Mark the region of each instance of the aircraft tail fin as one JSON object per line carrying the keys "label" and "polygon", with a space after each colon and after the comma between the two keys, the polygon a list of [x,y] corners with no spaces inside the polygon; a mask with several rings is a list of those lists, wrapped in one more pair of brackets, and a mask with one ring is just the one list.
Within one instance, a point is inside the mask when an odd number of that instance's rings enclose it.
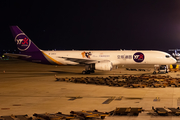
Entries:
{"label": "aircraft tail fin", "polygon": [[36,52],[41,50],[29,39],[29,37],[17,26],[10,26],[11,31],[13,35],[13,37],[17,45],[17,49],[18,48],[20,52],[24,53],[29,52]]}

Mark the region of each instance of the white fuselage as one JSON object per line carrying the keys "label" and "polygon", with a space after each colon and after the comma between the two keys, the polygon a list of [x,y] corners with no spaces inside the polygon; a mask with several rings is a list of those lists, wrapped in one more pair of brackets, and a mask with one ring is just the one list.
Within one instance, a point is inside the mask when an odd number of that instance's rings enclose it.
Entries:
{"label": "white fuselage", "polygon": [[[112,62],[113,65],[117,65],[122,64],[122,65],[131,64],[136,64],[155,65],[164,65],[175,64],[176,62],[176,61],[172,56],[167,53],[160,51],[146,50],[142,51],[128,50],[121,51],[123,50],[117,51],[94,51],[88,50],[90,51],[85,50],[87,51],[43,51],[48,58],[60,65],[77,65],[80,63],[76,62],[67,60],[61,57],[70,58],[80,59],[91,60],[102,61],[104,60]],[[144,54],[142,55],[142,57],[140,53]],[[139,60],[141,61],[138,61]]]}

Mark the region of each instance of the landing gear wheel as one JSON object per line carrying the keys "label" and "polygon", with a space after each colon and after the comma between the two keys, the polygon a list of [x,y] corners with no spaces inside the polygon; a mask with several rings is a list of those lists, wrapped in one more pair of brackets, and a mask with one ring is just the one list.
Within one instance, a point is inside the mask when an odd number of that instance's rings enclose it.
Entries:
{"label": "landing gear wheel", "polygon": [[88,71],[82,71],[82,74],[90,74],[90,73],[89,69]]}
{"label": "landing gear wheel", "polygon": [[94,70],[90,70],[90,73],[95,73],[95,71]]}
{"label": "landing gear wheel", "polygon": [[86,74],[90,74],[91,73],[89,69],[88,71],[87,69]]}
{"label": "landing gear wheel", "polygon": [[82,71],[82,74],[86,74],[86,71]]}

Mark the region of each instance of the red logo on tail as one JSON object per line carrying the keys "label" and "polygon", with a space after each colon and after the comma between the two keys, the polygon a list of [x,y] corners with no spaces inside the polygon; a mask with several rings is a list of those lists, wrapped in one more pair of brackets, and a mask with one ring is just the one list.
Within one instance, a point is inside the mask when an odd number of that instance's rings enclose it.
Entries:
{"label": "red logo on tail", "polygon": [[22,44],[27,44],[28,46],[28,39],[26,38],[24,38],[22,42]]}

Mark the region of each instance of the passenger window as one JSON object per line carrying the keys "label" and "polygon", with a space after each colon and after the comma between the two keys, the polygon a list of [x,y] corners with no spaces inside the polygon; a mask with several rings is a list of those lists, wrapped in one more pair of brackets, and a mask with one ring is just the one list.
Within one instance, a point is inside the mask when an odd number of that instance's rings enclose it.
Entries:
{"label": "passenger window", "polygon": [[166,54],[166,58],[169,58],[171,56],[167,55]]}

